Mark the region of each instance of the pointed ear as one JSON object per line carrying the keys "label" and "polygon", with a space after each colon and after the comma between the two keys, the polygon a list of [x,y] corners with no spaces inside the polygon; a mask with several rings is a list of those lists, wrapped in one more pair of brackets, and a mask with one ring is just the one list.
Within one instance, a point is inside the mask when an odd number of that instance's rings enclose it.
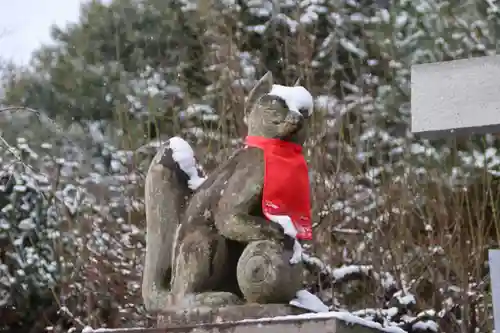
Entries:
{"label": "pointed ear", "polygon": [[245,102],[244,113],[244,119],[246,123],[246,118],[253,105],[258,98],[264,94],[269,92],[271,90],[273,83],[273,74],[269,71],[262,76],[256,84],[251,90],[248,95]]}
{"label": "pointed ear", "polygon": [[300,84],[301,78],[299,77],[296,81],[294,85],[295,86],[299,86]]}

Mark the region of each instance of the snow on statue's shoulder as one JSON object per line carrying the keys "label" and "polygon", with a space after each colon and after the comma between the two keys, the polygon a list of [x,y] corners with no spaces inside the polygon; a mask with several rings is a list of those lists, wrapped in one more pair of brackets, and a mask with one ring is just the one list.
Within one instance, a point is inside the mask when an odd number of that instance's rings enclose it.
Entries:
{"label": "snow on statue's shoulder", "polygon": [[283,99],[288,106],[289,110],[298,112],[302,109],[307,109],[309,117],[312,114],[314,105],[313,98],[310,92],[305,88],[301,86],[286,86],[274,84],[269,94],[269,95],[279,97]]}

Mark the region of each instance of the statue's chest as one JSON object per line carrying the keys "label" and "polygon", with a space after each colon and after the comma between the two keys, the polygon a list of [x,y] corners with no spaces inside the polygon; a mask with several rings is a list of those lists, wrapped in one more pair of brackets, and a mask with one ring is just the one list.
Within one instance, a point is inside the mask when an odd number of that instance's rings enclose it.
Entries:
{"label": "statue's chest", "polygon": [[212,205],[212,199],[205,190],[197,191],[190,201],[185,211],[184,221],[188,222],[190,224],[197,224],[209,219],[213,216]]}
{"label": "statue's chest", "polygon": [[227,183],[224,179],[219,179],[206,188],[202,187],[195,193],[189,202],[185,212],[185,220],[195,224],[204,224],[207,222],[212,221],[217,209],[220,199],[225,192],[225,188],[224,184]]}

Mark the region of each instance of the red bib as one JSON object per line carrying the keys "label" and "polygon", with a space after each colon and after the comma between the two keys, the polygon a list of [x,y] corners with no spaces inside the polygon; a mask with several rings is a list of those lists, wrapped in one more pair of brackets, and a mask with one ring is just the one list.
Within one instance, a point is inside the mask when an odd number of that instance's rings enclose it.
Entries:
{"label": "red bib", "polygon": [[264,153],[265,167],[262,206],[264,214],[279,215],[285,215],[290,217],[297,231],[297,239],[306,240],[312,240],[312,227],[310,201],[310,191],[308,169],[306,161],[302,153],[302,146],[294,143],[288,142],[278,139],[272,139],[255,136],[246,136],[246,146],[261,148]]}

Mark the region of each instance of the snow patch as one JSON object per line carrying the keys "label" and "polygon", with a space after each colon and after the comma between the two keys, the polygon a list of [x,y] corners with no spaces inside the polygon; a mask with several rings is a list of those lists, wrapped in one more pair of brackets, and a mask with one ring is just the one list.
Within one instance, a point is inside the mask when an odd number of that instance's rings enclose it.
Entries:
{"label": "snow patch", "polygon": [[319,313],[309,313],[297,315],[281,316],[272,317],[255,319],[245,319],[238,322],[253,323],[276,321],[287,321],[306,320],[337,319],[345,322],[349,324],[356,324],[367,327],[373,328],[383,332],[392,333],[407,333],[406,331],[396,326],[383,326],[376,322],[364,319],[360,317],[356,316],[349,312],[345,311],[329,311],[331,312]]}
{"label": "snow patch", "polygon": [[394,297],[396,297],[400,304],[404,305],[415,304],[416,304],[416,299],[414,295],[410,293],[408,293],[405,295],[403,295],[402,291],[399,291],[394,294]]}
{"label": "snow patch", "polygon": [[299,290],[296,294],[296,298],[289,302],[290,305],[305,309],[311,311],[318,313],[324,313],[329,311],[329,308],[315,295],[306,290]]}
{"label": "snow patch", "polygon": [[293,253],[292,257],[289,262],[293,265],[298,263],[302,261],[303,253],[303,249],[301,245],[296,238],[297,234],[297,231],[290,217],[285,215],[274,215],[266,213],[265,214],[266,217],[273,222],[281,225],[284,230],[284,233],[289,236],[295,240],[293,248]]}
{"label": "snow patch", "polygon": [[297,235],[297,231],[290,217],[286,215],[274,215],[266,213],[265,212],[266,217],[273,222],[277,223],[283,227],[284,231],[285,234],[295,239]]}
{"label": "snow patch", "polygon": [[426,320],[428,321],[419,321],[412,325],[412,328],[417,330],[426,331],[438,332],[439,330],[437,323],[431,320]]}
{"label": "snow patch", "polygon": [[80,332],[83,333],[108,333],[115,332],[132,331],[136,332],[140,330],[142,330],[142,328],[115,328],[117,329],[109,328],[101,328],[93,329],[89,326],[87,326]]}
{"label": "snow patch", "polygon": [[188,185],[190,189],[195,190],[206,180],[206,177],[201,177],[198,175],[198,171],[196,167],[197,164],[194,156],[194,152],[188,142],[183,139],[179,137],[172,137],[169,141],[169,147],[172,151],[172,156],[174,160],[178,163],[180,168],[189,176]]}
{"label": "snow patch", "polygon": [[312,114],[314,102],[311,93],[305,88],[301,86],[286,86],[274,84],[269,94],[269,95],[279,97],[283,99],[287,105],[289,110],[296,112],[300,112],[301,109],[307,109],[309,117]]}
{"label": "snow patch", "polygon": [[347,265],[339,268],[334,269],[332,272],[333,277],[337,280],[342,280],[345,276],[350,275],[357,273],[363,273],[367,275],[368,275],[373,266],[367,265]]}

